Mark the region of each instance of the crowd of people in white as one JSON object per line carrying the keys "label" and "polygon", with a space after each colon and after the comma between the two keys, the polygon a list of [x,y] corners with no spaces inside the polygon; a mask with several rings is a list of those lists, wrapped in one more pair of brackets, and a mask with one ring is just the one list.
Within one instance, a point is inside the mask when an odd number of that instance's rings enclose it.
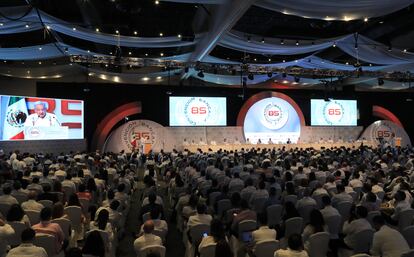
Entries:
{"label": "crowd of people in white", "polygon": [[[411,185],[414,181],[414,149],[396,147],[371,148],[362,145],[358,148],[306,149],[243,149],[239,151],[198,152],[178,151],[143,154],[137,153],[75,153],[55,155],[29,154],[16,151],[7,155],[0,151],[1,190],[0,205],[0,256],[117,256],[118,241],[125,235],[125,221],[130,209],[132,193],[139,190],[141,198],[138,219],[142,225],[133,244],[136,254],[141,257],[164,257],[167,250],[165,246],[172,223],[182,234],[182,242],[186,249],[186,256],[217,257],[246,256],[267,257],[304,256],[381,256],[385,257],[414,256],[414,233]],[[166,183],[167,192],[159,185]],[[172,248],[168,256],[175,256]],[[141,189],[138,184],[143,182]]]}

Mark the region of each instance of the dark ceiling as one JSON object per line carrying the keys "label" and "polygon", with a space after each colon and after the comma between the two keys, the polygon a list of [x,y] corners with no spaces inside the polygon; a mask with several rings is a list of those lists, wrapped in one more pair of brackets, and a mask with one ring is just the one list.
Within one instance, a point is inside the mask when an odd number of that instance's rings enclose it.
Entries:
{"label": "dark ceiling", "polygon": [[[165,36],[175,36],[180,35],[185,39],[191,39],[195,32],[195,21],[198,15],[210,16],[210,6],[164,2],[155,5],[155,0],[31,0],[34,6],[47,13],[70,23],[107,33],[114,34],[117,29],[121,35],[148,37],[157,37],[161,33]],[[262,37],[274,37],[299,40],[315,40],[323,38],[329,38],[357,32],[378,41],[396,48],[414,49],[414,40],[407,40],[407,35],[414,30],[414,8],[410,6],[390,15],[369,19],[366,23],[362,20],[350,21],[328,21],[303,18],[276,12],[252,6],[232,28],[247,35],[256,35]],[[41,44],[55,41],[56,38],[41,31],[0,36],[0,46],[5,47],[20,47]],[[152,49],[136,49],[122,48],[122,55],[127,56],[144,57],[159,56],[161,52],[165,55],[173,55],[192,51],[193,47],[184,48]],[[114,47],[90,42],[62,35],[55,34],[65,43],[84,49],[106,54],[114,52]],[[323,58],[342,63],[352,62],[352,58],[337,49],[331,48],[315,54]],[[246,53],[230,50],[217,45],[210,54],[225,59],[240,60]],[[250,61],[265,62],[278,62],[282,60],[292,60],[302,56],[272,56],[250,55]],[[23,5],[27,4],[25,0],[1,0],[0,7]],[[202,28],[208,28],[208,24],[204,24]]]}

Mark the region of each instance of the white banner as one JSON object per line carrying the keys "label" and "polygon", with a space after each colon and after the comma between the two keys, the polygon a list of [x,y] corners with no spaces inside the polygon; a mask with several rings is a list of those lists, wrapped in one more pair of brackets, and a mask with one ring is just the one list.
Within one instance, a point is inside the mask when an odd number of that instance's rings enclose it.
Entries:
{"label": "white banner", "polygon": [[373,123],[365,129],[360,139],[364,139],[370,141],[377,142],[375,143],[380,144],[380,137],[384,141],[390,144],[394,145],[407,146],[407,145],[411,146],[411,142],[409,137],[405,130],[391,121],[387,120],[380,120]]}

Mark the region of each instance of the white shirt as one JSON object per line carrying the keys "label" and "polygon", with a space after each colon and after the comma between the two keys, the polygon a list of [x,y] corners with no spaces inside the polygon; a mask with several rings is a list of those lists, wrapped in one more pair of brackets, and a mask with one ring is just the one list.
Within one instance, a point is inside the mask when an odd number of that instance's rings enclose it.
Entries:
{"label": "white shirt", "polygon": [[359,232],[369,229],[373,230],[372,229],[372,227],[370,224],[367,219],[361,218],[359,219],[353,220],[351,223],[347,222],[343,225],[343,233],[347,235],[344,239],[344,241],[349,247],[354,248],[357,244],[356,240],[353,236]]}
{"label": "white shirt", "polygon": [[272,240],[276,240],[276,231],[275,229],[271,229],[267,226],[260,226],[259,229],[256,230],[252,232],[252,238],[255,245],[258,243],[262,242],[260,241]]}
{"label": "white shirt", "polygon": [[141,249],[144,247],[152,245],[162,245],[162,241],[160,237],[153,234],[143,234],[143,235],[137,238],[134,242],[134,248],[136,253],[139,254]]}
{"label": "white shirt", "polygon": [[3,226],[0,226],[0,256],[4,256],[7,250],[8,246],[8,242],[11,236],[13,236],[15,232],[13,228],[8,224],[4,224]]}
{"label": "white shirt", "polygon": [[305,250],[299,251],[295,251],[288,248],[287,250],[282,249],[278,250],[274,253],[274,257],[309,257],[309,256]]}
{"label": "white shirt", "polygon": [[31,114],[30,114],[26,120],[24,126],[26,127],[30,127],[34,126],[41,127],[60,126],[60,124],[55,114],[50,113],[46,113],[46,115],[42,118],[41,118],[35,113]]}
{"label": "white shirt", "polygon": [[32,199],[31,199],[27,201],[22,203],[21,206],[24,211],[38,211],[40,212],[44,207],[43,205],[36,201]]}
{"label": "white shirt", "polygon": [[13,196],[9,195],[1,195],[0,198],[0,203],[7,204],[7,205],[18,204],[18,201]]}
{"label": "white shirt", "polygon": [[207,214],[195,214],[197,215],[190,216],[188,221],[187,224],[188,229],[195,225],[202,224],[210,225],[212,218],[212,216]]}
{"label": "white shirt", "polygon": [[388,225],[383,225],[380,230],[375,233],[373,238],[373,242],[371,251],[370,251],[372,255],[386,257],[390,257],[401,256],[402,253],[406,252],[410,249],[407,242],[400,232],[387,226]]}
{"label": "white shirt", "polygon": [[17,247],[10,250],[6,257],[48,257],[48,256],[44,248],[35,246],[31,243],[22,243]]}

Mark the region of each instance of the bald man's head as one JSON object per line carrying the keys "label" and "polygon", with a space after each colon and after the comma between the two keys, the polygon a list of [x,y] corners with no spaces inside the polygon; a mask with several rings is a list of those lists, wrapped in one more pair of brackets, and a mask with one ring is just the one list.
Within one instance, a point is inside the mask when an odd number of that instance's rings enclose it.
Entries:
{"label": "bald man's head", "polygon": [[153,232],[154,228],[154,224],[152,220],[147,220],[144,224],[143,229],[144,233],[149,234]]}

